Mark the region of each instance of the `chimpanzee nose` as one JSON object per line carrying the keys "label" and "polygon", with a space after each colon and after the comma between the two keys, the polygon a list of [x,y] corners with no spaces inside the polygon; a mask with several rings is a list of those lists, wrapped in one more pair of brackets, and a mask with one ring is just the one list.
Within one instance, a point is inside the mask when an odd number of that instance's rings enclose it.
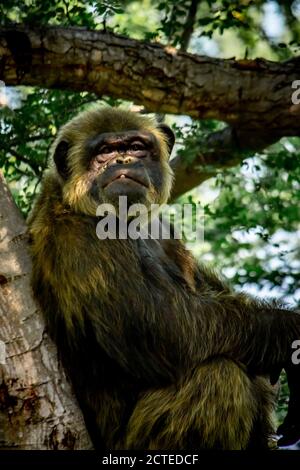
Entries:
{"label": "chimpanzee nose", "polygon": [[128,164],[132,162],[132,157],[128,156],[122,157],[124,156],[118,156],[116,159],[116,163],[123,164]]}

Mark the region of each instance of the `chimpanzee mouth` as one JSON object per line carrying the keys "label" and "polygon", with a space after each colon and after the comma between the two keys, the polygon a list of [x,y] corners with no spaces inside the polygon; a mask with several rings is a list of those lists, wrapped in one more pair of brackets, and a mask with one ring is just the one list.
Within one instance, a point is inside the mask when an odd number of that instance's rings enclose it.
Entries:
{"label": "chimpanzee mouth", "polygon": [[145,180],[144,178],[133,177],[133,176],[127,173],[122,173],[117,175],[109,181],[103,186],[104,189],[114,182],[120,182],[124,183],[133,182],[142,186],[143,186],[148,189],[150,187],[149,186]]}

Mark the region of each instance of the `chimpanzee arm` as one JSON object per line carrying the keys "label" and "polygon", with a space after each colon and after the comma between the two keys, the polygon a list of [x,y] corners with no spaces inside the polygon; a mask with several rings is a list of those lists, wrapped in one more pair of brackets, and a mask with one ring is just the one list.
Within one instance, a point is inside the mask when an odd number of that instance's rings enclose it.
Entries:
{"label": "chimpanzee arm", "polygon": [[172,262],[175,267],[173,271],[173,278],[181,276],[180,282],[185,285],[190,297],[178,307],[178,301],[175,306],[179,311],[172,323],[172,328],[178,331],[178,335],[181,339],[181,344],[185,344],[183,338],[188,336],[190,357],[200,361],[218,354],[224,354],[246,365],[251,373],[269,375],[271,379],[290,361],[293,353],[292,345],[294,341],[300,339],[300,314],[284,308],[278,303],[259,300],[243,293],[234,292],[222,278],[206,267],[197,263],[181,242],[175,239],[160,241],[169,261],[169,268],[172,276]]}
{"label": "chimpanzee arm", "polygon": [[198,304],[198,330],[200,335],[206,343],[207,354],[223,354],[246,365],[250,373],[257,375],[269,375],[271,379],[282,368],[290,363],[294,351],[292,347],[293,342],[300,338],[300,315],[295,312],[283,309],[271,304],[261,302],[241,293],[225,292],[217,293],[200,293]]}

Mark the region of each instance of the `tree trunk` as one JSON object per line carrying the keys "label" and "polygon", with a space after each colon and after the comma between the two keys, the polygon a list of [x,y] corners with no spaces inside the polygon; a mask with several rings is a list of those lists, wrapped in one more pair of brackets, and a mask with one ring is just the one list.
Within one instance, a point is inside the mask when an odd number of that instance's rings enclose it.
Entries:
{"label": "tree trunk", "polygon": [[87,449],[92,447],[86,430],[81,412],[72,394],[70,386],[57,360],[56,348],[47,335],[42,317],[33,299],[30,284],[31,263],[27,247],[26,224],[14,203],[8,188],[0,173],[0,372],[0,448],[13,449]]}

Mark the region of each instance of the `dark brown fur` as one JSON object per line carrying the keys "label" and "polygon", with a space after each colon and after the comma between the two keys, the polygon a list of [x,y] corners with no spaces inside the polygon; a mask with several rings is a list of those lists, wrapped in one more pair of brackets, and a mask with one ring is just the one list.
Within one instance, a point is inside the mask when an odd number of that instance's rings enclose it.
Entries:
{"label": "dark brown fur", "polygon": [[59,353],[71,379],[95,446],[101,449],[165,449],[173,450],[199,448],[243,449],[254,447],[266,447],[268,435],[272,432],[271,414],[274,398],[269,378],[290,361],[292,341],[300,337],[300,317],[296,314],[256,300],[242,293],[235,293],[211,271],[199,265],[178,240],[99,240],[96,235],[95,199],[90,195],[92,180],[97,178],[97,172],[90,173],[86,145],[87,140],[105,132],[115,132],[146,128],[158,138],[160,154],[156,170],[162,179],[163,187],[159,191],[153,186],[146,197],[151,202],[166,202],[171,186],[171,172],[167,160],[169,153],[165,136],[156,123],[145,117],[124,111],[95,109],[78,117],[61,130],[54,146],[54,151],[62,141],[68,142],[60,161],[55,155],[60,175],[54,166],[45,178],[41,192],[30,219],[30,230],[32,241],[33,273],[32,283],[35,294],[41,305],[51,334],[57,343]]}

